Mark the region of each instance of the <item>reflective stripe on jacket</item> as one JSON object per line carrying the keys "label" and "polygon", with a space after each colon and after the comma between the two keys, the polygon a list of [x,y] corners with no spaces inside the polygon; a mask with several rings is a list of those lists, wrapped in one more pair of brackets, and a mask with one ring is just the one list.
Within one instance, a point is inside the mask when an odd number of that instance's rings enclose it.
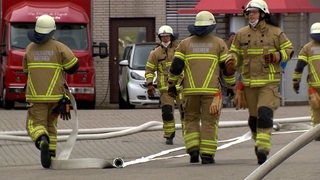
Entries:
{"label": "reflective stripe on jacket", "polygon": [[[192,36],[185,39],[181,41],[175,52],[175,58],[184,61],[184,71],[185,75],[183,83],[183,93],[191,95],[212,95],[217,93],[220,89],[219,79],[220,69],[220,63],[225,63],[226,58],[227,54],[227,47],[224,41],[220,38],[210,34],[202,37]],[[227,83],[234,84],[234,76],[228,79]],[[177,76],[172,75],[169,80],[175,80]]]}
{"label": "reflective stripe on jacket", "polygon": [[[307,81],[310,86],[315,87],[320,87],[320,42],[317,42],[313,40],[303,46],[303,47],[299,53],[298,58],[299,60],[297,61],[302,61],[306,62],[306,65],[308,65],[308,72]],[[295,72],[293,75],[293,78],[300,79],[301,79],[302,75],[302,72],[300,73]]]}
{"label": "reflective stripe on jacket", "polygon": [[236,60],[245,86],[253,86],[251,87],[263,86],[269,83],[280,83],[280,80],[282,69],[279,61],[278,63],[266,64],[264,59],[264,55],[274,52],[276,52],[282,62],[286,62],[290,60],[294,50],[291,41],[287,37],[282,31],[281,29],[275,26],[268,24],[263,20],[254,28],[250,28],[249,25],[242,28],[238,31],[233,42],[231,46],[230,51],[231,58]]}
{"label": "reflective stripe on jacket", "polygon": [[26,51],[23,62],[23,68],[24,72],[28,74],[28,78],[26,92],[26,102],[58,102],[63,96],[66,90],[64,86],[66,83],[64,70],[67,70],[71,68],[76,64],[77,64],[78,60],[73,54],[71,50],[65,45],[57,41],[51,39],[41,45],[33,43],[27,46]]}
{"label": "reflective stripe on jacket", "polygon": [[[156,72],[157,74],[157,78],[156,80],[157,84],[157,88],[161,91],[167,91],[168,89],[168,82],[169,72],[172,62],[174,55],[175,50],[179,43],[179,42],[175,40],[170,44],[167,48],[161,45],[160,44],[157,48],[150,52],[146,66],[146,70],[145,74],[146,82],[147,84],[152,83],[155,75]],[[182,77],[178,78],[182,80]]]}

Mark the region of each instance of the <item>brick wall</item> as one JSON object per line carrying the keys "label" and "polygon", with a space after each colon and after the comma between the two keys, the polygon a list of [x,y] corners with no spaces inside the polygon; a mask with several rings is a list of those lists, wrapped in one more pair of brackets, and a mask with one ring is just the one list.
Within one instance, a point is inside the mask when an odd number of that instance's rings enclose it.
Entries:
{"label": "brick wall", "polygon": [[[166,23],[165,6],[165,1],[156,1],[134,0],[92,0],[92,19],[93,25],[92,29],[93,35],[93,41],[98,42],[107,42],[109,46],[109,18],[122,17],[156,17],[156,30],[162,25]],[[95,58],[94,62],[96,70],[96,91],[97,95],[96,100],[96,108],[113,108],[118,106],[112,105],[109,102],[110,97],[109,74],[109,59],[107,58],[103,59]]]}

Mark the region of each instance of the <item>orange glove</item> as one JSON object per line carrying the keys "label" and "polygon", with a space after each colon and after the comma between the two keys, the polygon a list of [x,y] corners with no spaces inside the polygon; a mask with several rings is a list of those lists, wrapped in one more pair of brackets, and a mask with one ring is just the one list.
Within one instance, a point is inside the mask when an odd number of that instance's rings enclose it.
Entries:
{"label": "orange glove", "polygon": [[150,83],[149,82],[148,87],[147,93],[149,98],[153,98],[154,97],[155,89],[152,83]]}
{"label": "orange glove", "polygon": [[215,115],[216,116],[220,115],[222,106],[222,96],[221,92],[218,92],[214,97],[212,103],[211,103],[209,111],[210,113]]}
{"label": "orange glove", "polygon": [[310,87],[309,90],[309,98],[310,104],[313,109],[319,109],[320,107],[320,97],[316,90],[312,87]]}
{"label": "orange glove", "polygon": [[280,60],[277,60],[277,57],[275,52],[272,53],[264,55],[265,63],[267,64],[276,63]]}
{"label": "orange glove", "polygon": [[236,67],[235,66],[235,60],[233,59],[229,59],[231,60],[227,60],[225,63],[226,73],[226,75],[233,75],[235,72]]}
{"label": "orange glove", "polygon": [[247,103],[245,98],[244,91],[243,92],[244,86],[243,84],[240,80],[237,84],[237,88],[235,98],[236,110],[241,109],[246,109],[247,107]]}

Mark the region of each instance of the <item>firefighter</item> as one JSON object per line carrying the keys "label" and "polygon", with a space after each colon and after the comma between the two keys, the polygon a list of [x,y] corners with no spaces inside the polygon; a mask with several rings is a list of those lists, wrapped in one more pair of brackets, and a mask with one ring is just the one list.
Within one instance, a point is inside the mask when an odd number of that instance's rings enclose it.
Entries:
{"label": "firefighter", "polygon": [[71,118],[70,113],[70,100],[67,94],[67,86],[65,78],[65,73],[72,74],[78,69],[79,65],[78,60],[67,46],[57,41],[52,37],[56,29],[55,21],[51,16],[44,14],[37,19],[34,30],[28,32],[28,37],[31,42],[26,49],[26,53],[23,59],[23,71],[27,74],[26,95],[26,100],[28,109],[26,127],[28,134],[35,143],[36,148],[40,149],[41,164],[45,168],[50,168],[51,162],[51,158],[54,158],[56,154],[57,132],[57,122],[59,115],[63,120],[67,120]]}
{"label": "firefighter", "polygon": [[[166,144],[171,145],[173,144],[173,140],[175,136],[175,120],[174,118],[175,100],[179,109],[181,122],[183,127],[183,112],[181,104],[182,96],[181,92],[174,97],[168,96],[168,77],[170,66],[171,66],[175,50],[179,43],[174,36],[173,30],[169,25],[164,25],[159,28],[158,33],[158,37],[161,42],[159,46],[150,52],[146,66],[145,76],[148,89],[147,93],[149,98],[155,98],[155,88],[153,84],[153,80],[156,72],[157,74],[157,78],[156,80],[157,84],[157,88],[160,92],[160,99],[162,111],[163,128],[164,134],[164,138],[166,138]],[[178,83],[178,89],[182,88]],[[181,76],[180,80],[181,82],[182,78]]]}
{"label": "firefighter", "polygon": [[279,28],[275,26],[276,22],[272,20],[266,2],[262,0],[250,0],[244,10],[244,15],[248,18],[249,24],[238,31],[230,48],[230,52],[228,56],[227,60],[231,59],[236,61],[240,75],[240,80],[237,85],[237,91],[235,97],[236,109],[239,109],[248,107],[249,114],[248,123],[252,134],[252,138],[255,143],[255,152],[259,165],[265,162],[270,151],[271,145],[271,135],[273,124],[273,119],[274,111],[280,106],[280,98],[279,87],[282,69],[280,63],[289,61],[293,55],[294,51],[292,44],[283,31]]}
{"label": "firefighter", "polygon": [[[309,97],[311,109],[312,126],[317,126],[320,122],[320,99],[319,95],[320,89],[320,79],[319,81],[320,73],[320,63],[319,65],[320,59],[320,22],[317,22],[311,25],[310,31],[310,35],[312,39],[311,41],[304,45],[299,53],[298,57],[298,61],[292,77],[293,83],[293,88],[294,92],[298,94],[299,92],[301,79],[304,67],[308,65],[308,73],[307,80],[309,87]],[[320,141],[320,137],[318,137],[314,140]]]}
{"label": "firefighter", "polygon": [[214,157],[217,149],[218,129],[218,123],[222,106],[222,98],[219,80],[220,69],[223,69],[223,76],[231,89],[235,82],[233,69],[227,72],[229,65],[225,64],[228,49],[223,39],[215,36],[212,33],[216,26],[216,22],[213,14],[207,11],[201,11],[196,16],[194,25],[189,25],[188,29],[191,35],[180,42],[176,50],[171,68],[170,67],[169,90],[169,94],[175,94],[175,85],[181,73],[184,72],[185,76],[183,83],[183,108],[185,112],[184,120],[185,122],[185,132],[184,139],[186,151],[190,156],[190,163],[195,163],[199,162],[199,155],[203,164],[210,164],[215,163]]}

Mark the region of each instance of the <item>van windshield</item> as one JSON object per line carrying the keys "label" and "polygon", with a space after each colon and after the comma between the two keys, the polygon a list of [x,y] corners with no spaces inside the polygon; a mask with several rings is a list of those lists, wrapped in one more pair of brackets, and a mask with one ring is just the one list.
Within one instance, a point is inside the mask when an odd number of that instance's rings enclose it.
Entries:
{"label": "van windshield", "polygon": [[143,70],[145,69],[145,66],[148,59],[148,57],[151,51],[152,50],[157,46],[153,44],[148,44],[146,45],[136,45],[135,48],[133,56],[132,69]]}
{"label": "van windshield", "polygon": [[[73,24],[57,23],[56,26],[56,31],[53,36],[55,39],[67,45],[70,49],[75,50],[87,50],[89,46],[88,45],[88,41],[87,30],[86,25],[82,24]],[[11,44],[11,48],[14,49],[25,49],[26,47],[30,42],[30,41],[27,36],[28,32],[29,31],[34,29],[34,23],[14,23],[10,25]]]}

